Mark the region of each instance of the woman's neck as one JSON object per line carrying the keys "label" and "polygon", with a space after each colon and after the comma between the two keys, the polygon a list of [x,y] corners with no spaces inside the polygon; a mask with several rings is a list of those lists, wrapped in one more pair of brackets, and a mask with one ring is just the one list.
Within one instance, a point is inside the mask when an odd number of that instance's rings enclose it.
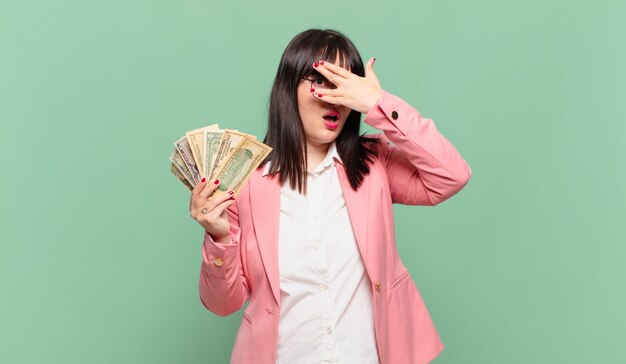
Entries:
{"label": "woman's neck", "polygon": [[310,171],[314,170],[324,159],[327,153],[331,143],[325,144],[318,144],[316,145],[307,143],[307,170]]}

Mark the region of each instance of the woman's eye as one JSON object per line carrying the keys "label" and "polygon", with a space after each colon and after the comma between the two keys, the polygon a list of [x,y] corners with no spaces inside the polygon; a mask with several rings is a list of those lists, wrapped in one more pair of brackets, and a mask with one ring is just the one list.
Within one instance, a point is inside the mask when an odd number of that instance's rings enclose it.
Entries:
{"label": "woman's eye", "polygon": [[316,85],[323,85],[325,84],[325,80],[320,78],[316,79],[314,80],[316,81],[314,81]]}

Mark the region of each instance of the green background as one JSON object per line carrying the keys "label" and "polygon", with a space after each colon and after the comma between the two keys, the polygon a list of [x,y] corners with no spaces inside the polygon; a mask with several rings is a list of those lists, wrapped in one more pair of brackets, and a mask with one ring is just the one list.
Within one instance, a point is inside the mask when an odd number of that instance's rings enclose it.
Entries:
{"label": "green background", "polygon": [[168,171],[173,141],[191,129],[214,123],[264,137],[268,94],[283,49],[293,36],[308,27],[330,27],[346,33],[356,44],[364,59],[377,56],[375,69],[384,89],[403,98],[434,122],[470,164],[474,176],[462,192],[437,207],[395,206],[398,244],[402,258],[419,288],[446,347],[435,363],[626,363],[626,292],[626,207],[626,109],[626,3],[618,1],[420,1],[306,1],[12,1],[0,2],[0,96],[1,138],[0,363],[227,363],[241,313],[222,319],[203,309],[197,293],[203,231],[188,213],[189,193]]}

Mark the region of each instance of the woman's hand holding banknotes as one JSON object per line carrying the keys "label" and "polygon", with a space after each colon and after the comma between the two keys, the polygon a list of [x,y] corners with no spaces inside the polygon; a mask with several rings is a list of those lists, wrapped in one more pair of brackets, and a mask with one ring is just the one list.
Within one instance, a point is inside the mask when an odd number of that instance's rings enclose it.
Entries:
{"label": "woman's hand holding banknotes", "polygon": [[233,191],[230,191],[226,194],[218,195],[214,198],[208,199],[219,186],[219,181],[208,182],[204,177],[196,186],[192,192],[190,200],[190,215],[195,220],[209,233],[215,242],[221,242],[229,237],[230,227],[226,209],[234,202]]}

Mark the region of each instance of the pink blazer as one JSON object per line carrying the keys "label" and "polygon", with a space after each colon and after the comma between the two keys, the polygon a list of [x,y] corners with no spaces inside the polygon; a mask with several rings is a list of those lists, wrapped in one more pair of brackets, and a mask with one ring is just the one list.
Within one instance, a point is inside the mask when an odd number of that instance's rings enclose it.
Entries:
{"label": "pink blazer", "polygon": [[[372,285],[376,342],[381,364],[405,364],[427,363],[434,359],[444,348],[418,290],[399,257],[396,247],[392,203],[411,205],[436,205],[451,197],[465,186],[471,175],[471,169],[452,144],[438,132],[432,120],[422,117],[419,112],[398,97],[384,91],[382,97],[367,113],[364,122],[384,132],[369,136],[380,138],[378,154],[358,191],[351,190],[343,165],[335,160],[340,182],[357,243]],[[263,176],[261,168],[256,170],[228,210],[231,227],[230,244],[217,244],[206,231],[202,250],[203,258],[199,282],[200,299],[206,308],[217,315],[224,316],[236,312],[249,300],[233,347],[231,364],[275,364],[280,306],[280,295],[278,261],[278,231],[281,187],[276,177]]]}

